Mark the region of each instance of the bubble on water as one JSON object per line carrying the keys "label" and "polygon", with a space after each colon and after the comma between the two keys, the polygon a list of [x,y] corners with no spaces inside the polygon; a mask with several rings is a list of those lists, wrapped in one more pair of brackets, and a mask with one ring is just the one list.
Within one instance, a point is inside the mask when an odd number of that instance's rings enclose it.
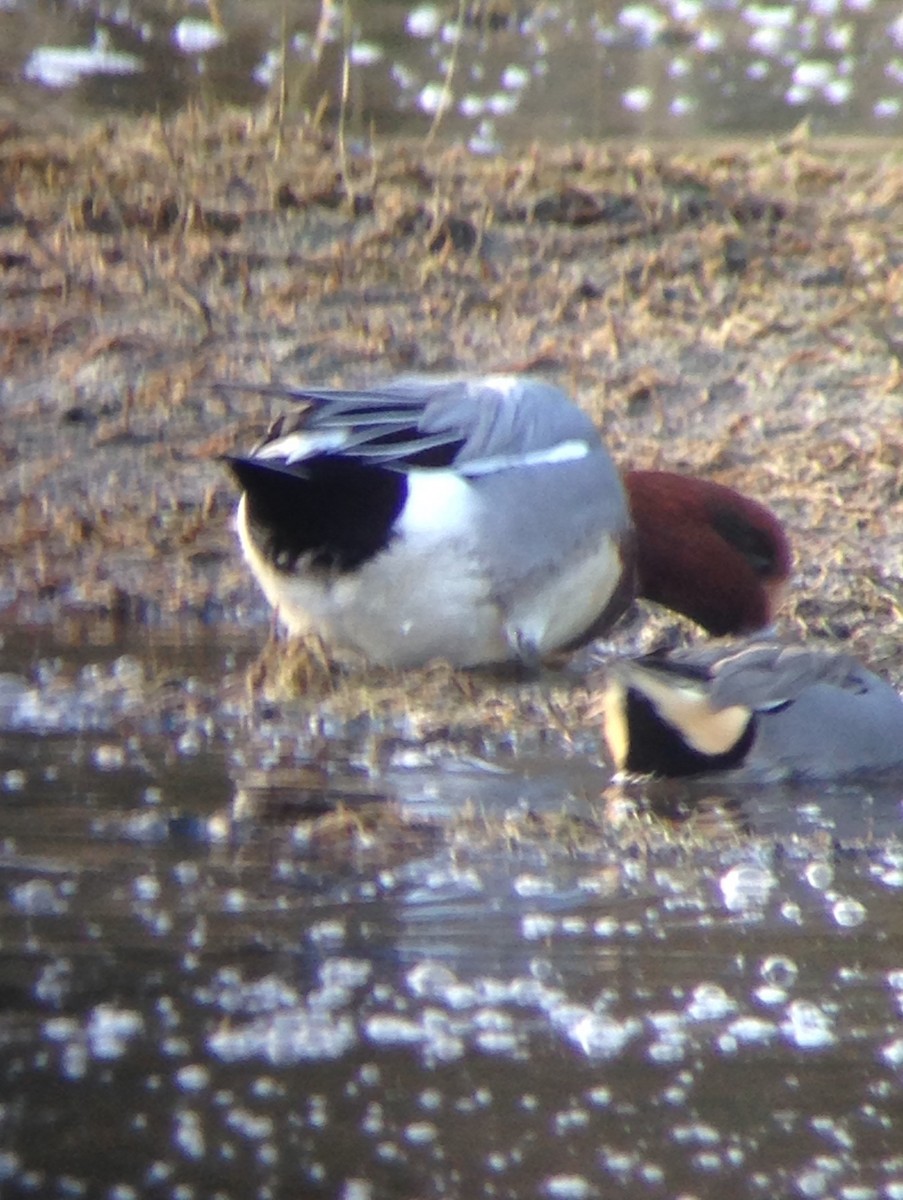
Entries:
{"label": "bubble on water", "polygon": [[893,1040],[885,1045],[881,1050],[881,1055],[889,1065],[895,1068],[899,1068],[903,1067],[903,1036]]}
{"label": "bubble on water", "polygon": [[555,918],[543,913],[530,913],[523,916],[520,923],[521,933],[525,940],[538,940],[549,937],[555,931],[556,923]]}
{"label": "bubble on water", "polygon": [[623,1021],[573,1005],[562,1012],[562,1021],[566,1035],[590,1059],[611,1059],[619,1056],[629,1042],[639,1034],[642,1026],[638,1020],[630,1018]]}
{"label": "bubble on water", "polygon": [[686,1015],[689,1020],[696,1021],[718,1020],[733,1013],[737,1007],[736,1003],[725,991],[721,986],[713,983],[701,983],[695,987],[686,1006]]}
{"label": "bubble on water", "polygon": [[584,1200],[597,1194],[595,1186],[583,1176],[562,1174],[548,1177],[540,1184],[542,1194],[553,1200]]}
{"label": "bubble on water", "polygon": [[372,972],[372,963],[366,960],[347,957],[337,957],[326,960],[319,968],[319,976],[324,988],[355,989],[366,983]]}
{"label": "bubble on water", "polygon": [[338,1058],[355,1044],[357,1038],[353,1022],[348,1016],[335,1016],[327,1010],[311,1010],[303,1006],[254,1019],[243,1025],[233,1024],[214,1033],[206,1040],[210,1051],[223,1061],[232,1062],[261,1057],[276,1065],[286,1065],[308,1060],[328,1060]]}
{"label": "bubble on water", "polygon": [[161,886],[159,881],[156,877],[148,875],[142,875],[135,878],[132,884],[132,889],[136,897],[140,900],[148,902],[158,899],[161,893]]}
{"label": "bubble on water", "polygon": [[754,991],[755,998],[762,1004],[768,1006],[774,1006],[784,1004],[787,1000],[788,994],[785,988],[772,984],[764,984]]}
{"label": "bubble on water", "polygon": [[187,757],[199,755],[203,747],[203,740],[200,733],[196,728],[186,730],[176,741],[176,748],[179,754]]}
{"label": "bubble on water", "polygon": [[412,967],[407,973],[406,979],[409,989],[415,996],[437,998],[444,996],[450,988],[457,984],[457,977],[451,969],[440,963],[430,960],[425,960]]}
{"label": "bubble on water", "polygon": [[711,1172],[718,1171],[722,1168],[722,1160],[721,1155],[715,1152],[698,1152],[692,1156],[691,1161],[696,1168],[702,1171],[707,1171]]}
{"label": "bubble on water", "polygon": [[490,1033],[500,1033],[510,1031],[513,1027],[513,1019],[510,1014],[499,1009],[487,1008],[481,1008],[474,1013],[472,1019],[474,1027],[479,1030]]}
{"label": "bubble on water", "polygon": [[[733,1049],[739,1044],[765,1044],[777,1034],[777,1029],[774,1023],[768,1020],[752,1016],[744,1016],[732,1021],[726,1028],[722,1036],[734,1044],[729,1047]],[[728,1043],[719,1043],[722,1049],[728,1049]]]}
{"label": "bubble on water", "polygon": [[451,93],[440,83],[431,82],[423,87],[418,96],[418,103],[423,112],[429,115],[437,115],[448,107],[451,100]]}
{"label": "bubble on water", "polygon": [[172,40],[183,53],[189,55],[206,53],[220,45],[225,39],[225,33],[217,26],[206,19],[184,17],[172,29]]}
{"label": "bubble on water", "polygon": [[530,80],[530,72],[522,66],[517,64],[511,64],[504,68],[501,75],[501,83],[504,88],[514,90],[520,89],[526,86]]}
{"label": "bubble on water", "polygon": [[711,1125],[701,1121],[692,1121],[675,1126],[672,1132],[672,1139],[679,1144],[707,1146],[716,1146],[721,1140],[718,1130]]}
{"label": "bubble on water", "polygon": [[485,97],[468,93],[460,98],[458,102],[458,112],[463,116],[467,118],[473,119],[482,115],[487,109],[487,102]]}
{"label": "bubble on water", "polygon": [[639,113],[647,111],[653,102],[653,93],[650,88],[643,86],[637,86],[627,89],[622,93],[621,100],[623,107],[630,111]]}
{"label": "bubble on water", "polygon": [[853,85],[851,81],[847,79],[834,79],[824,86],[822,90],[822,98],[828,103],[834,105],[839,105],[847,103],[851,96],[853,91]]}
{"label": "bubble on water", "polygon": [[414,1145],[422,1145],[435,1141],[438,1135],[437,1127],[430,1122],[423,1121],[411,1123],[404,1128],[404,1139]]}
{"label": "bubble on water", "polygon": [[96,1058],[111,1059],[121,1057],[126,1050],[128,1041],[143,1030],[144,1022],[140,1012],[119,1008],[111,1004],[100,1004],[92,1010],[87,1024],[86,1031],[90,1051]]}
{"label": "bubble on water", "polygon": [[308,934],[309,939],[316,944],[341,944],[346,938],[346,923],[339,919],[325,919],[309,925]]}
{"label": "bubble on water", "polygon": [[251,898],[248,892],[240,888],[231,888],[224,892],[222,899],[222,907],[225,912],[238,913],[246,911],[251,906]]}
{"label": "bubble on water", "polygon": [[363,1179],[353,1178],[345,1179],[345,1181],[339,1194],[339,1200],[372,1200],[374,1193],[373,1184],[369,1181]]}
{"label": "bubble on water", "polygon": [[19,1156],[16,1152],[9,1150],[4,1150],[0,1152],[0,1181],[14,1178],[19,1172],[21,1168],[21,1161]]}
{"label": "bubble on water", "polygon": [[34,987],[35,998],[45,1004],[59,1007],[69,994],[72,982],[72,964],[70,960],[61,958],[47,963],[38,975]]}
{"label": "bubble on water", "polygon": [[442,21],[442,12],[437,4],[421,4],[410,10],[405,21],[406,30],[412,37],[421,38],[426,38],[434,36],[440,28]]}
{"label": "bubble on water", "polygon": [[[246,1108],[238,1107],[232,1107],[227,1114],[226,1121],[227,1126],[249,1140],[262,1141],[270,1137],[274,1130],[273,1118],[267,1115],[252,1112]],[[319,1125],[312,1119],[310,1123],[317,1127],[321,1127],[327,1123],[325,1117]]]}
{"label": "bubble on water", "polygon": [[875,102],[873,106],[873,115],[879,119],[884,119],[895,118],[900,114],[903,103],[898,97],[885,97]]}
{"label": "bubble on water", "polygon": [[819,1049],[830,1045],[837,1040],[829,1018],[822,1009],[810,1001],[794,1000],[788,1005],[785,1018],[780,1027],[784,1037],[802,1049]]}
{"label": "bubble on water", "polygon": [[479,1002],[480,998],[476,988],[472,984],[454,983],[447,988],[441,995],[437,995],[435,999],[442,999],[445,1004],[453,1010],[464,1010],[475,1007]]}
{"label": "bubble on water", "polygon": [[33,879],[17,885],[10,889],[9,897],[11,905],[22,913],[32,916],[58,915],[67,911],[68,903],[63,894],[60,886],[43,879]]}
{"label": "bubble on water", "polygon": [[296,988],[279,976],[271,975],[252,981],[245,981],[236,968],[224,968],[217,973],[210,987],[199,990],[198,999],[203,1003],[214,1004],[226,1013],[244,1013],[253,1014],[272,1011],[280,1007],[291,1008],[299,1003],[299,994]]}
{"label": "bubble on water", "polygon": [[884,886],[892,888],[899,888],[903,887],[903,870],[899,867],[890,867],[878,866],[875,870],[876,876]]}
{"label": "bubble on water", "polygon": [[742,18],[749,24],[759,27],[782,28],[791,28],[795,19],[793,6],[789,4],[782,5],[749,5],[742,12]]}
{"label": "bubble on water", "polygon": [[198,1160],[203,1157],[205,1150],[205,1140],[201,1120],[198,1113],[188,1110],[182,1110],[174,1114],[173,1140],[182,1153],[188,1158]]}
{"label": "bubble on water", "polygon": [[809,1166],[800,1172],[795,1178],[796,1188],[802,1196],[814,1200],[828,1195],[831,1188],[831,1174],[823,1167]]}
{"label": "bubble on water", "polygon": [[64,1042],[75,1038],[80,1032],[80,1026],[74,1018],[64,1017],[55,1017],[46,1021],[44,1025],[44,1034],[50,1040],[56,1042]]}
{"label": "bubble on water", "polygon": [[358,66],[369,66],[381,61],[384,56],[382,48],[373,43],[361,41],[352,44],[349,48],[348,54],[350,62]]}
{"label": "bubble on water", "polygon": [[652,1061],[659,1064],[673,1064],[681,1061],[686,1057],[689,1041],[685,1028],[682,1025],[660,1031],[658,1038],[647,1047],[647,1057]]}
{"label": "bubble on water", "polygon": [[126,764],[126,752],[124,746],[112,744],[103,744],[95,747],[92,753],[92,761],[99,770],[109,771],[121,769]]}
{"label": "bubble on water", "polygon": [[475,869],[455,867],[448,868],[438,868],[430,870],[423,875],[422,886],[412,888],[405,897],[409,905],[423,904],[434,904],[438,898],[448,899],[467,898],[483,893],[484,887],[483,880]]}
{"label": "bubble on water", "polygon": [[418,1098],[418,1102],[421,1107],[429,1111],[434,1111],[440,1109],[444,1102],[444,1098],[443,1094],[439,1089],[433,1088],[427,1088],[422,1091]]}
{"label": "bubble on water", "polygon": [[548,896],[556,893],[557,887],[556,882],[546,876],[529,874],[524,874],[515,878],[512,885],[516,894],[522,897]]}
{"label": "bubble on water", "polygon": [[832,915],[836,923],[841,927],[850,928],[858,926],[866,922],[867,912],[865,905],[852,897],[841,897],[835,901],[832,907]]}
{"label": "bubble on water", "polygon": [[832,866],[823,860],[819,860],[808,864],[805,870],[805,878],[808,884],[815,890],[824,891],[830,887],[833,881],[834,873]]}
{"label": "bubble on water", "polygon": [[799,60],[792,69],[792,83],[804,88],[821,89],[831,81],[834,76],[835,68],[834,63],[824,60]]}
{"label": "bubble on water", "polygon": [[512,94],[503,92],[498,92],[487,97],[487,107],[489,112],[496,116],[502,116],[507,115],[516,110],[519,98],[516,94]]}
{"label": "bubble on water", "polygon": [[735,865],[722,876],[718,882],[728,911],[741,911],[752,908],[761,908],[767,901],[770,893],[776,884],[776,877],[770,870],[755,864],[746,863]]}
{"label": "bubble on water", "polygon": [[210,1074],[207,1068],[197,1064],[180,1068],[176,1073],[176,1084],[182,1091],[193,1092],[203,1090],[209,1083]]}
{"label": "bubble on water", "polygon": [[10,792],[20,792],[26,787],[27,777],[25,771],[20,769],[14,768],[3,772],[0,776],[0,780],[3,790]]}
{"label": "bubble on water", "polygon": [[364,1024],[364,1031],[369,1039],[379,1045],[399,1045],[417,1043],[423,1040],[424,1033],[420,1022],[394,1014],[376,1014],[369,1017]]}
{"label": "bubble on water", "polygon": [[812,1128],[822,1136],[830,1139],[843,1149],[850,1150],[855,1147],[855,1140],[843,1120],[824,1115],[816,1115],[811,1120]]}
{"label": "bubble on water", "polygon": [[482,1051],[487,1054],[509,1057],[516,1056],[520,1049],[520,1038],[513,1028],[509,1030],[478,1030],[475,1040],[475,1045]]}
{"label": "bubble on water", "polygon": [[798,975],[798,969],[794,961],[788,957],[779,955],[773,955],[765,958],[760,965],[759,974],[766,983],[781,988],[786,988],[795,982]]}
{"label": "bubble on water", "polygon": [[887,972],[887,981],[889,986],[896,991],[903,991],[903,969],[895,969]]}

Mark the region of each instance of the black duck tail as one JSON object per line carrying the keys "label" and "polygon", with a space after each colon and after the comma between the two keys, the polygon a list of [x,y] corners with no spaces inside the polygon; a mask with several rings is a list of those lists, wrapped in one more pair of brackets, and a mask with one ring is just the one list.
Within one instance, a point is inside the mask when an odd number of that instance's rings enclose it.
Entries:
{"label": "black duck tail", "polygon": [[394,525],[407,499],[407,477],[401,472],[336,456],[323,455],[294,463],[250,457],[224,456],[224,460],[245,493],[249,533],[269,561],[279,570],[292,571],[302,556],[309,556],[310,568],[343,572],[353,571],[389,545]]}

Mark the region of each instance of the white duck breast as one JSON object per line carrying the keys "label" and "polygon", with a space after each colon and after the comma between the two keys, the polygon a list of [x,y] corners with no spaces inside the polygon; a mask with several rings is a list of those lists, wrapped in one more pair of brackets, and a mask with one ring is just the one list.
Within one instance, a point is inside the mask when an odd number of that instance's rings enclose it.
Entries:
{"label": "white duck breast", "polygon": [[756,778],[806,777],[827,779],[903,768],[903,700],[892,686],[846,655],[769,642],[754,642],[729,649],[719,646],[618,662],[611,667],[602,705],[607,739],[618,766],[631,771],[679,776],[729,769]]}
{"label": "white duck breast", "polygon": [[307,405],[291,428],[280,427],[248,457],[228,460],[244,492],[236,517],[243,553],[271,603],[292,632],[317,632],[338,651],[352,650],[382,665],[413,666],[441,656],[460,666],[534,658],[602,632],[625,606],[629,589],[622,586],[632,570],[630,517],[620,478],[591,421],[556,388],[517,376],[468,379],[401,378],[368,391],[308,390],[279,394]]}

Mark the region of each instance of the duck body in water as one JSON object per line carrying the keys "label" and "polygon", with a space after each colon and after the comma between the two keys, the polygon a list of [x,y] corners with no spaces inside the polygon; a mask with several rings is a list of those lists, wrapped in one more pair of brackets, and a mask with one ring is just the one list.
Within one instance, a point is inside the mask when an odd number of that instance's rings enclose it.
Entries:
{"label": "duck body in water", "polygon": [[727,771],[738,778],[768,780],[792,778],[831,779],[903,769],[903,699],[893,686],[846,654],[771,641],[751,641],[733,646],[715,645],[616,660],[607,665],[597,711],[603,718],[603,729],[617,769],[631,773],[683,778]]}

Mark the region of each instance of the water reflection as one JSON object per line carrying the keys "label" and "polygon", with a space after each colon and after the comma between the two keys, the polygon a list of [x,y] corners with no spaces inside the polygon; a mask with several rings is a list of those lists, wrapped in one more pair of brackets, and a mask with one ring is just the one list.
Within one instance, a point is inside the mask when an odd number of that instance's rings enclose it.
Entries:
{"label": "water reflection", "polygon": [[329,112],[353,138],[388,132],[423,136],[436,124],[444,137],[465,141],[477,153],[531,141],[619,135],[669,137],[788,130],[807,117],[817,133],[897,133],[903,104],[903,23],[897,6],[884,0],[863,2],[705,5],[693,0],[599,4],[590,0],[514,3],[492,0],[466,4],[312,0],[287,7],[271,0],[198,6],[132,1],[113,8],[83,2],[27,4],[13,0],[0,14],[7,46],[0,54],[11,102],[17,102],[24,81],[32,104],[47,89],[66,94],[77,107],[96,111],[171,112],[198,98],[220,104],[256,105],[266,101],[294,120],[303,112]]}
{"label": "water reflection", "polygon": [[[609,788],[602,768],[562,757],[449,762],[447,755],[398,757],[386,768],[342,747],[336,764],[315,755],[296,719],[297,765],[288,765],[289,726],[253,720],[234,675],[249,648],[231,639],[58,644],[49,635],[8,633],[4,666],[23,687],[70,679],[68,720],[20,722],[0,736],[0,945],[4,961],[0,1014],[0,1186],[4,1196],[346,1196],[591,1196],[617,1189],[647,1195],[903,1195],[898,1116],[903,1090],[900,785],[884,794],[851,788],[793,798],[789,792],[676,800],[665,817],[656,798]],[[122,699],[145,693],[146,712]]]}

